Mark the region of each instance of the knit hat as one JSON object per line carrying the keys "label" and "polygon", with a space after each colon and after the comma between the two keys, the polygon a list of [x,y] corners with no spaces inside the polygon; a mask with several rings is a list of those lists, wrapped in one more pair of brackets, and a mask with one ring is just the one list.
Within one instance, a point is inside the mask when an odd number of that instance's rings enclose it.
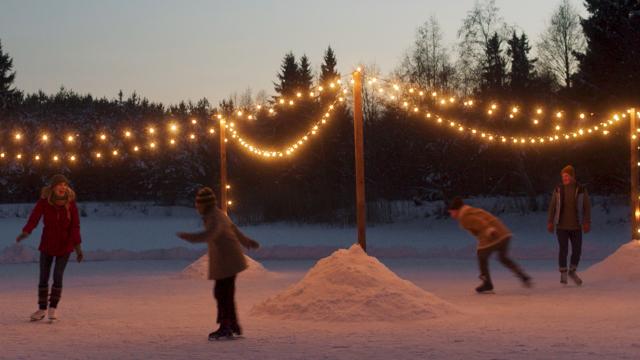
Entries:
{"label": "knit hat", "polygon": [[572,177],[573,178],[575,178],[575,170],[573,166],[569,165],[568,165],[562,169],[561,174],[561,175],[565,173]]}
{"label": "knit hat", "polygon": [[208,205],[214,205],[215,207],[216,201],[216,196],[214,192],[211,188],[207,187],[202,187],[198,192],[196,196],[196,202],[197,204]]}
{"label": "knit hat", "polygon": [[464,203],[462,198],[460,197],[455,197],[450,203],[448,207],[448,210],[458,210],[464,206]]}
{"label": "knit hat", "polygon": [[52,187],[54,187],[59,184],[64,183],[69,184],[69,181],[64,175],[60,174],[56,174],[50,179],[49,184]]}

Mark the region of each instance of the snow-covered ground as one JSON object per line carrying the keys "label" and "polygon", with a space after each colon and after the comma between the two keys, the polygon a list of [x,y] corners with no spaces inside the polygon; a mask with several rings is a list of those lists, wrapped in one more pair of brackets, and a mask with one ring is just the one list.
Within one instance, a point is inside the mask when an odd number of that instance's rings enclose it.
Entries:
{"label": "snow-covered ground", "polygon": [[555,261],[557,246],[553,236],[545,232],[545,212],[524,215],[482,199],[474,202],[500,214],[516,235],[512,249],[536,283],[534,289],[525,289],[497,263],[492,263],[496,295],[476,295],[472,289],[478,284],[473,239],[450,220],[427,216],[434,206],[417,207],[413,216],[399,217],[396,223],[368,228],[368,241],[372,258],[352,250],[338,252],[316,264],[312,259],[328,256],[337,248],[349,249],[355,238],[355,229],[312,225],[274,224],[242,227],[245,232],[262,243],[262,250],[249,254],[264,265],[252,264],[253,270],[238,279],[238,305],[246,337],[237,341],[207,343],[206,336],[214,327],[215,304],[211,295],[211,282],[201,279],[206,262],[201,256],[205,248],[184,244],[175,238],[175,232],[200,227],[193,209],[156,207],[145,204],[83,204],[82,233],[89,260],[103,260],[69,265],[60,310],[61,321],[57,324],[29,323],[27,317],[36,307],[37,264],[33,264],[40,232],[35,232],[23,247],[12,245],[32,205],[0,205],[0,340],[0,359],[175,359],[180,358],[279,359],[637,359],[640,352],[640,242],[628,243],[627,208],[623,201],[597,200],[594,209],[593,233],[585,236],[584,287],[560,286]]}
{"label": "snow-covered ground", "polygon": [[[305,321],[252,315],[251,308],[280,294],[300,280],[313,265],[314,261],[264,261],[264,265],[278,276],[239,279],[237,296],[241,321],[245,331],[245,339],[208,343],[206,334],[214,328],[214,303],[211,297],[211,282],[199,279],[186,279],[180,275],[189,261],[128,261],[72,263],[68,269],[60,312],[61,319],[57,324],[31,323],[26,320],[35,307],[37,266],[33,264],[0,264],[0,359],[212,359],[571,359],[637,359],[640,352],[640,307],[638,303],[640,284],[613,276],[605,281],[592,282],[585,271],[585,284],[582,288],[560,286],[554,263],[547,261],[524,261],[523,266],[534,276],[535,288],[525,289],[496,263],[492,263],[497,294],[475,295],[472,288],[478,283],[475,262],[468,260],[420,259],[389,259],[383,261],[390,270],[457,308],[457,312],[412,320],[388,318],[384,321]],[[355,263],[356,273],[364,267]],[[345,291],[345,297],[354,296]]]}
{"label": "snow-covered ground", "polygon": [[[200,228],[200,222],[193,209],[181,207],[161,207],[143,203],[108,204],[80,203],[81,209],[86,216],[81,218],[82,233],[88,260],[135,259],[195,259],[203,253],[203,248],[189,245],[174,237],[177,231]],[[370,253],[384,258],[473,258],[474,254],[475,240],[459,229],[454,221],[433,216],[440,203],[428,203],[419,207],[402,202],[394,206],[401,209],[392,214],[396,221],[392,224],[370,226],[367,234]],[[263,247],[250,255],[257,259],[317,259],[330,255],[336,248],[348,248],[354,241],[356,232],[353,227],[336,227],[321,225],[279,224],[242,226],[243,231],[260,242]],[[555,259],[557,245],[554,236],[546,232],[546,211],[522,215],[514,199],[472,199],[472,204],[481,206],[498,214],[514,232],[513,252],[518,258],[539,259]],[[585,236],[584,258],[599,260],[612,253],[629,238],[628,206],[625,198],[594,198],[592,233]],[[37,258],[34,250],[39,242],[41,226],[23,243],[26,249],[12,247],[15,238],[24,224],[32,204],[12,205],[0,205],[0,263]]]}

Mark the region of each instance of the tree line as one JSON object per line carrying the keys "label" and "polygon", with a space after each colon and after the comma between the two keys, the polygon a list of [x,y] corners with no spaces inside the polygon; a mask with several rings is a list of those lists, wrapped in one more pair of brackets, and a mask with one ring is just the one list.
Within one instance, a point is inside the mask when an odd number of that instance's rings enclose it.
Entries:
{"label": "tree line", "polygon": [[[415,39],[390,77],[446,94],[477,99],[485,104],[494,101],[530,108],[539,105],[568,112],[586,110],[602,114],[640,104],[640,5],[634,0],[585,0],[588,15],[582,19],[569,0],[560,1],[540,38],[532,42],[525,32],[504,20],[493,0],[482,0],[468,11],[458,32],[458,44],[447,45],[437,18],[432,16],[417,29]],[[367,88],[364,95],[367,200],[412,200],[419,204],[425,200],[446,200],[455,195],[496,195],[523,196],[530,199],[530,210],[537,210],[536,196],[547,193],[557,181],[559,168],[568,163],[576,165],[580,179],[596,194],[624,193],[628,187],[628,149],[625,126],[607,139],[539,147],[487,146],[425,123],[392,104],[381,102],[374,90]],[[229,165],[233,214],[246,221],[353,222],[353,152],[352,113],[348,105],[340,105],[322,135],[310,142],[290,160],[263,162],[231,146]],[[218,137],[204,137],[179,149],[107,163],[84,158],[75,166],[8,162],[0,165],[0,184],[3,201],[19,202],[32,200],[45,179],[55,171],[69,174],[82,201],[151,200],[164,204],[191,204],[195,189],[202,185],[218,186]],[[93,97],[62,88],[56,94],[26,94],[16,88],[12,60],[0,45],[0,147],[16,147],[8,139],[15,129],[63,133],[70,127],[79,130],[85,140],[76,145],[78,152],[89,152],[100,146],[94,135],[98,131],[118,131],[126,126],[143,126],[159,119],[207,119],[216,112],[230,114],[256,103],[269,104],[276,100],[262,91],[254,95],[250,89],[213,105],[206,99],[169,106],[151,101],[135,93],[126,97],[121,92],[113,99]],[[284,108],[272,116],[262,110],[255,120],[238,122],[238,126],[259,143],[277,146],[284,145],[308,129],[333,99],[330,90],[315,98],[302,97],[294,107]],[[327,84],[340,78],[337,54],[329,46],[316,72],[307,55],[285,54],[273,86],[276,96],[295,97],[297,93],[307,94],[318,84]],[[489,118],[480,106],[476,111],[453,109],[446,115],[507,133],[537,133],[527,117],[509,118],[505,112]],[[562,127],[582,126],[581,119],[563,119]],[[375,64],[366,64],[366,76],[380,75]],[[47,145],[48,149],[68,146],[60,143]]]}

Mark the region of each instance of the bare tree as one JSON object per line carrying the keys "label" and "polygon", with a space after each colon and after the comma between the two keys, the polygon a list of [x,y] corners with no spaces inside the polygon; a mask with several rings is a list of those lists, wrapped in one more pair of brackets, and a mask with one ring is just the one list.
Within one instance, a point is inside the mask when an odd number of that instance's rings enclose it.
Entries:
{"label": "bare tree", "polygon": [[468,12],[461,27],[458,31],[458,37],[460,41],[458,44],[458,65],[461,87],[464,94],[469,94],[476,88],[480,82],[479,74],[481,74],[482,62],[484,58],[484,53],[491,38],[495,33],[499,34],[501,40],[506,40],[507,36],[513,31],[513,27],[508,26],[500,15],[494,0],[476,1],[473,9]]}
{"label": "bare tree", "polygon": [[559,5],[551,17],[549,25],[542,35],[538,47],[539,65],[544,69],[553,74],[561,84],[567,88],[571,88],[571,77],[577,72],[579,63],[574,54],[583,52],[585,47],[585,40],[580,21],[580,17],[577,10],[573,5],[570,0],[561,0]]}
{"label": "bare tree", "polygon": [[440,25],[435,16],[431,16],[424,24],[417,29],[415,41],[413,47],[408,50],[404,58],[402,63],[397,71],[397,75],[404,80],[412,82],[426,88],[435,89],[438,91],[450,91],[453,86],[452,82],[455,74],[455,70],[451,63],[447,49],[443,44],[443,34]]}

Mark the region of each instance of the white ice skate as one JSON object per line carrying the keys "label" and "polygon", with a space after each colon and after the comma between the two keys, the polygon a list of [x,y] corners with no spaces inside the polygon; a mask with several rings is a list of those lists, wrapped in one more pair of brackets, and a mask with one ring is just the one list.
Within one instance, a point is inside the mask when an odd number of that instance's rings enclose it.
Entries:
{"label": "white ice skate", "polygon": [[40,309],[38,310],[32,314],[31,313],[30,320],[33,322],[38,321],[43,320],[46,314],[46,310],[40,310]]}
{"label": "white ice skate", "polygon": [[48,310],[48,319],[50,323],[56,322],[58,319],[56,313],[56,308],[54,308],[50,307]]}

